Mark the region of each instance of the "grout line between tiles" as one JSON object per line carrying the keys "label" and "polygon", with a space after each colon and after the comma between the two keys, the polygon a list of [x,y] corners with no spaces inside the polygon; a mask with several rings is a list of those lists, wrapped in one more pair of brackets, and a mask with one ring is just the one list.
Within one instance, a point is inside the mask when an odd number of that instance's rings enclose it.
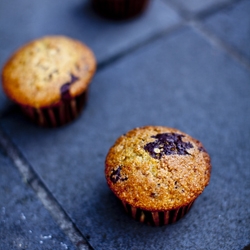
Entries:
{"label": "grout line between tiles", "polygon": [[163,31],[158,33],[143,41],[115,55],[99,63],[97,69],[99,71],[114,63],[124,57],[131,54],[141,47],[142,47],[164,36],[171,34],[176,31],[184,27],[185,23],[182,21],[179,22],[179,23],[172,26],[168,28]]}
{"label": "grout line between tiles", "polygon": [[211,7],[201,11],[196,14],[194,19],[204,19],[208,17],[217,13],[218,12],[225,10],[229,7],[233,6],[234,4],[238,4],[240,2],[245,0],[230,0],[230,1],[223,3],[219,3],[212,6]]}
{"label": "grout line between tiles", "polygon": [[207,17],[231,6],[245,0],[231,0],[231,1],[224,3],[218,4],[198,13],[194,14],[191,13],[183,9],[178,3],[170,1],[168,3],[184,20],[185,24],[193,28],[199,32],[206,40],[216,47],[224,51],[235,60],[247,69],[250,70],[250,61],[242,54],[235,49],[229,44],[221,39],[213,32],[208,29],[202,22],[203,19],[207,18]]}
{"label": "grout line between tiles", "polygon": [[169,28],[143,41],[128,49],[116,54],[108,59],[103,61],[98,64],[97,70],[99,71],[114,63],[122,58],[127,55],[131,54],[141,47],[142,47],[162,37],[173,33],[186,25],[187,25],[195,29],[200,33],[213,45],[221,49],[231,56],[232,58],[236,60],[242,65],[250,71],[250,64],[249,60],[245,58],[245,56],[240,53],[231,46],[226,42],[225,42],[212,32],[207,29],[202,23],[202,19],[203,19],[222,10],[227,8],[232,5],[244,0],[232,0],[225,3],[220,3],[207,9],[195,14],[191,14],[187,11],[182,8],[179,4],[171,1],[167,3],[170,7],[176,11],[183,20]]}
{"label": "grout line between tiles", "polygon": [[225,42],[217,36],[211,31],[202,24],[201,22],[197,21],[190,21],[188,24],[200,33],[204,37],[213,45],[219,48],[224,51],[228,54],[234,59],[247,69],[250,70],[250,64],[249,60],[245,58],[245,56],[240,53],[227,43]]}
{"label": "grout line between tiles", "polygon": [[94,250],[90,244],[81,233],[79,229],[76,226],[71,220],[67,214],[57,201],[49,190],[45,185],[39,178],[37,174],[27,161],[21,154],[17,148],[7,135],[3,131],[0,126],[0,146],[5,150],[7,155],[13,162],[21,174],[25,183],[28,183],[36,194],[41,202],[43,203],[44,207],[48,210],[59,226],[61,230],[65,233],[78,250]]}
{"label": "grout line between tiles", "polygon": [[[240,2],[245,0],[229,0],[228,2],[222,3],[218,3],[199,11],[195,12],[189,11],[182,7],[182,5],[174,0],[171,0],[166,3],[173,9],[183,18],[187,21],[191,20],[202,19],[214,14],[218,12],[227,8],[232,5]],[[167,1],[165,0],[165,1],[163,0],[165,2]]]}

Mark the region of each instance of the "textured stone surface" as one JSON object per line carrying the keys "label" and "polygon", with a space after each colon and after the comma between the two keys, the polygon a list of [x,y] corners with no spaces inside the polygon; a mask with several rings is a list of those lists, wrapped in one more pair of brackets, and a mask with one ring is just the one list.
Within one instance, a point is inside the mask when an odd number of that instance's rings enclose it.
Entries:
{"label": "textured stone surface", "polygon": [[[62,205],[82,232],[96,249],[231,249],[241,249],[250,243],[250,199],[250,168],[250,143],[250,118],[247,114],[250,110],[249,94],[250,90],[250,73],[225,54],[213,47],[194,31],[189,29],[182,29],[168,37],[163,37],[141,48],[132,54],[98,72],[91,85],[88,105],[80,118],[70,125],[56,129],[42,129],[31,124],[17,113],[13,112],[0,121],[3,126]],[[134,127],[143,125],[163,125],[177,128],[202,141],[211,156],[213,165],[211,183],[197,200],[189,214],[183,219],[174,225],[157,228],[146,226],[134,221],[125,214],[117,200],[107,187],[104,176],[104,162],[106,153],[117,137]]]}
{"label": "textured stone surface", "polygon": [[5,250],[20,249],[34,250],[47,249],[56,250],[75,249],[69,240],[58,227],[35,195],[26,184],[21,181],[20,175],[4,154],[2,149],[0,146],[0,249]]}
{"label": "textured stone surface", "polygon": [[214,8],[216,7],[224,4],[230,2],[230,0],[208,0],[204,1],[198,0],[188,0],[190,1],[182,0],[165,0],[163,1],[170,2],[171,2],[179,8],[184,11],[190,14],[196,14],[200,12],[205,11],[209,9]]}
{"label": "textured stone surface", "polygon": [[224,41],[237,50],[243,55],[247,57],[250,62],[250,13],[250,1],[246,0],[233,5],[226,9],[222,12],[218,12],[217,14],[213,15],[205,20],[205,23],[209,29],[210,29]]}

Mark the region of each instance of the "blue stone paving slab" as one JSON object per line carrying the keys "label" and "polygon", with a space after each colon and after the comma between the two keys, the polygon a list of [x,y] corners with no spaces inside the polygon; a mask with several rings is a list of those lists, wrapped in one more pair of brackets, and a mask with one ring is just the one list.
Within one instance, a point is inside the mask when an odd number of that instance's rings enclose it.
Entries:
{"label": "blue stone paving slab", "polygon": [[[46,35],[63,34],[78,39],[87,44],[94,52],[99,63],[107,60],[133,47],[179,23],[182,19],[166,4],[159,0],[152,1],[145,13],[139,17],[131,20],[116,22],[101,18],[93,11],[90,5],[90,1],[84,0],[67,0],[63,1],[57,0],[52,1],[48,0],[38,1],[34,1],[24,0],[20,1],[10,0],[0,0],[0,70],[6,61],[13,52],[25,43],[33,39]],[[0,86],[0,114],[6,105],[6,101]]]}
{"label": "blue stone paving slab", "polygon": [[218,12],[218,13],[206,19],[204,23],[210,29],[218,36],[230,45],[235,49],[239,51],[242,55],[246,56],[249,61],[250,61],[250,0],[245,0],[233,5],[226,9],[222,12]]}
{"label": "blue stone paving slab", "polygon": [[[211,45],[201,36],[190,28],[184,28],[142,47],[133,53],[99,71],[94,78],[91,86],[88,105],[78,120],[67,126],[55,129],[44,129],[31,124],[21,115],[14,112],[5,117],[1,122],[7,132],[76,224],[95,249],[242,249],[250,243],[250,143],[250,104],[249,100],[250,90],[250,73],[230,57]],[[212,158],[213,171],[210,184],[198,199],[189,214],[176,224],[157,228],[141,224],[127,216],[117,200],[107,187],[104,175],[104,160],[109,148],[120,135],[134,127],[153,124],[175,127],[202,141]]]}
{"label": "blue stone paving slab", "polygon": [[56,250],[75,249],[67,237],[65,236],[54,222],[50,215],[27,185],[21,181],[21,176],[4,154],[2,148],[0,148],[0,250],[7,250],[17,249],[24,250],[39,250],[44,249],[49,250]]}
{"label": "blue stone paving slab", "polygon": [[164,1],[173,3],[174,4],[179,8],[184,11],[190,14],[197,14],[201,12],[203,12],[212,8],[217,8],[215,7],[221,6],[233,0],[208,0],[204,1],[198,0],[188,0],[190,1],[182,0],[164,0]]}

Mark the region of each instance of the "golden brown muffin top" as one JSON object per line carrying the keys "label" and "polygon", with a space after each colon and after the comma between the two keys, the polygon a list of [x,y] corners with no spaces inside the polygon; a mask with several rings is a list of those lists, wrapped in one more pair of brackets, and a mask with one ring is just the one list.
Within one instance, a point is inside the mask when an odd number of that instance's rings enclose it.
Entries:
{"label": "golden brown muffin top", "polygon": [[211,169],[210,158],[203,146],[199,141],[184,133],[176,129],[158,126],[145,126],[147,127],[136,128],[118,138],[107,154],[105,165],[105,174],[109,186],[118,198],[135,207],[151,211],[163,211],[177,208],[188,204],[200,195],[209,182]]}
{"label": "golden brown muffin top", "polygon": [[6,94],[14,101],[20,104],[36,107],[44,107],[56,103],[65,96],[69,98],[69,96],[74,97],[85,91],[96,69],[96,63],[95,58],[91,50],[81,42],[62,36],[48,36],[33,41],[27,44],[14,53],[3,68],[2,77],[3,88]]}

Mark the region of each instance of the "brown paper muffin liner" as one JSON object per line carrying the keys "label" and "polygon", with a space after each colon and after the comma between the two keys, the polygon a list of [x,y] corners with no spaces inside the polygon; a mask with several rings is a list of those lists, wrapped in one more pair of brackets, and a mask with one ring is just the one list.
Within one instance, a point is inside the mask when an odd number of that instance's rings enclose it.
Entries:
{"label": "brown paper muffin liner", "polygon": [[29,106],[20,105],[22,112],[27,116],[35,123],[40,126],[47,127],[56,127],[61,126],[72,121],[79,115],[83,108],[86,102],[87,98],[87,89],[86,91],[79,95],[73,98],[67,99],[63,99],[58,103],[54,105],[46,107],[38,108],[36,108]]}
{"label": "brown paper muffin liner", "polygon": [[124,19],[132,17],[138,15],[144,11],[148,4],[149,0],[92,0],[92,3],[95,10],[102,16],[114,19]]}
{"label": "brown paper muffin liner", "polygon": [[140,209],[141,208],[136,208],[123,201],[122,202],[123,206],[128,214],[136,220],[149,225],[154,226],[161,226],[169,224],[176,222],[187,214],[191,208],[194,202],[195,201],[193,201],[187,205],[174,210],[158,211],[153,211],[153,212]]}

